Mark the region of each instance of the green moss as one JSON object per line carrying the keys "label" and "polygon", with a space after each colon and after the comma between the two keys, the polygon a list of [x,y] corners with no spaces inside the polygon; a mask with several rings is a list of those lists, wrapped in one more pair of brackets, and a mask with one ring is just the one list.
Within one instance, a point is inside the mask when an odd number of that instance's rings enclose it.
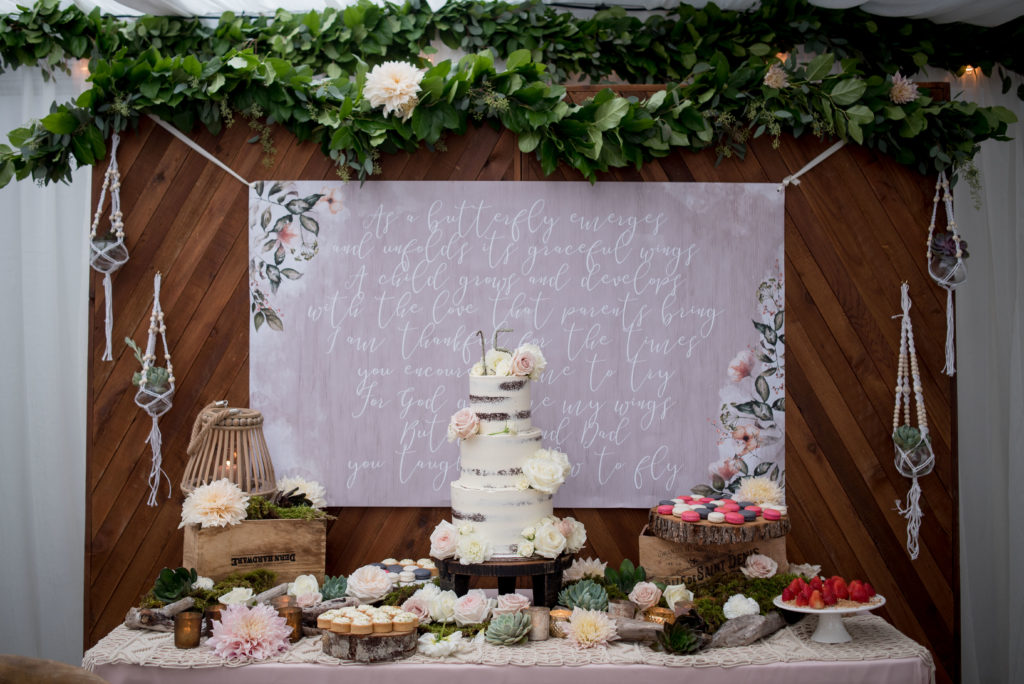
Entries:
{"label": "green moss", "polygon": [[464,639],[472,639],[479,633],[486,630],[490,624],[490,621],[484,623],[473,625],[459,626],[452,623],[431,623],[426,625],[422,624],[418,627],[419,634],[432,633],[439,639],[450,635],[457,631],[461,632]]}
{"label": "green moss", "polygon": [[726,620],[721,608],[733,594],[742,594],[757,601],[762,615],[774,609],[773,599],[794,579],[795,575],[789,574],[778,574],[771,578],[749,578],[739,573],[723,573],[712,577],[695,585],[690,589],[695,593],[694,609],[697,614],[707,625],[710,633],[716,631]]}
{"label": "green moss", "polygon": [[289,507],[278,506],[261,496],[251,496],[248,503],[246,519],[251,520],[274,519],[328,519],[332,518],[326,512],[310,506],[304,505]]}

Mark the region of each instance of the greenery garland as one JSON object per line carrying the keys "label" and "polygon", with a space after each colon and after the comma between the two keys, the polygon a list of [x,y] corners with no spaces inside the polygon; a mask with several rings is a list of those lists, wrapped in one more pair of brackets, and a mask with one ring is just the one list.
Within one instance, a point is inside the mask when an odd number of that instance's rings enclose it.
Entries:
{"label": "greenery garland", "polygon": [[[1006,109],[961,102],[937,102],[924,95],[901,107],[890,102],[891,72],[879,66],[908,57],[911,64],[934,61],[911,30],[879,48],[886,20],[862,29],[873,36],[854,50],[842,37],[854,22],[821,21],[830,14],[799,2],[766,2],[754,13],[723,12],[712,5],[700,10],[685,6],[643,22],[615,10],[585,21],[538,6],[453,4],[432,15],[414,3],[379,8],[365,1],[340,11],[248,18],[225,14],[213,29],[193,20],[146,16],[133,23],[56,7],[56,0],[47,0],[0,23],[0,59],[6,68],[42,61],[54,68],[68,57],[90,56],[91,86],[75,103],[55,104],[47,116],[9,134],[14,149],[0,145],[0,187],[15,177],[47,182],[70,179],[72,164],[90,165],[104,158],[106,137],[136,124],[142,113],[154,113],[187,131],[200,122],[215,134],[239,116],[285,127],[300,139],[315,141],[337,164],[341,177],[372,175],[379,154],[438,145],[447,133],[463,134],[470,124],[501,126],[517,134],[522,152],[535,152],[546,174],[565,161],[593,182],[597,173],[666,156],[673,149],[717,149],[720,155],[743,154],[750,136],[812,133],[843,138],[875,148],[924,173],[968,164],[983,139],[1003,139],[1014,116]],[[491,50],[430,67],[422,79],[419,103],[408,120],[383,117],[361,94],[370,63],[399,58],[430,66],[410,53],[427,44],[434,33],[463,47],[477,41],[495,43],[499,54],[516,45],[527,45],[508,53],[504,71],[496,71]],[[561,74],[579,72],[598,78],[611,70],[634,81],[682,80],[642,101],[605,90],[579,107],[564,101],[565,88],[552,82]],[[806,64],[786,62],[787,87],[770,88],[763,81],[777,51],[798,44],[839,47],[840,61],[829,52]],[[979,63],[994,64],[999,41],[985,38]],[[1015,69],[1014,51],[997,58]],[[531,24],[504,16],[526,12]],[[912,29],[929,22],[901,22]],[[358,44],[362,57],[347,49]]]}

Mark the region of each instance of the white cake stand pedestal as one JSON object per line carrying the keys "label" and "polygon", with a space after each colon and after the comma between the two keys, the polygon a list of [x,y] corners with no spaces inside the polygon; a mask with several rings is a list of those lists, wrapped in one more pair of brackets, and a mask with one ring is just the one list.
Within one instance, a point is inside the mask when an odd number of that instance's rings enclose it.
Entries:
{"label": "white cake stand pedestal", "polygon": [[876,602],[855,607],[815,609],[808,607],[800,607],[784,603],[779,595],[772,601],[776,607],[793,612],[818,615],[818,624],[817,628],[811,637],[812,641],[823,643],[844,643],[852,640],[842,621],[843,616],[856,614],[870,611],[885,605],[885,598],[880,595],[876,595]]}

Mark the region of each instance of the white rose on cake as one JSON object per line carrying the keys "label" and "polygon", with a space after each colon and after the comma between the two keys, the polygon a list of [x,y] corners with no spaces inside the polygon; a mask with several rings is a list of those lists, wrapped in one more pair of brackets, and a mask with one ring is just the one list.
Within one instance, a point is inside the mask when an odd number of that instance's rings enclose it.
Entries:
{"label": "white rose on cake", "polygon": [[469,591],[463,596],[458,598],[453,607],[453,615],[456,623],[460,626],[482,623],[488,619],[494,604],[493,600],[488,598],[483,590],[478,589]]}
{"label": "white rose on cake", "polygon": [[462,565],[473,564],[485,562],[491,558],[493,551],[491,545],[486,539],[473,535],[460,535],[456,551],[456,555]]}
{"label": "white rose on cake", "polygon": [[566,547],[566,539],[554,524],[546,524],[538,528],[533,544],[536,553],[546,558],[553,559],[562,553]]}
{"label": "white rose on cake", "polygon": [[523,472],[531,487],[542,492],[554,494],[565,480],[565,471],[559,459],[551,455],[560,453],[545,449],[538,449],[531,458],[527,460],[523,467]]}
{"label": "white rose on cake", "polygon": [[520,556],[524,557],[528,557],[534,555],[535,551],[534,545],[532,541],[523,541],[518,544],[517,551]]}
{"label": "white rose on cake", "polygon": [[513,375],[529,377],[532,380],[538,380],[546,367],[546,361],[540,349],[537,345],[530,343],[525,343],[515,350],[511,363],[511,370]]}
{"label": "white rose on cake", "polygon": [[455,554],[459,539],[459,534],[454,525],[444,519],[435,528],[430,537],[431,546],[430,549],[430,556],[440,559],[452,558]]}
{"label": "white rose on cake", "polygon": [[385,570],[377,566],[367,565],[358,569],[349,576],[346,591],[347,595],[355,598],[364,603],[373,603],[381,599],[392,590],[393,583]]}
{"label": "white rose on cake", "polygon": [[[511,364],[512,358],[510,354],[506,352],[496,350],[492,348],[485,353],[485,362],[489,370],[489,374],[499,376],[507,376],[511,374]],[[503,372],[498,372],[500,367]]]}

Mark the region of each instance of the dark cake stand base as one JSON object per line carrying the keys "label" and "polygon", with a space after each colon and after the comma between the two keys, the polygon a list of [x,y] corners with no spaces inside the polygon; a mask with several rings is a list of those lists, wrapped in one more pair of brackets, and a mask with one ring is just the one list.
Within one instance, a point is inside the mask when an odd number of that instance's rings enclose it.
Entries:
{"label": "dark cake stand base", "polygon": [[459,597],[468,593],[470,580],[472,576],[497,578],[499,594],[514,593],[518,577],[532,577],[534,605],[556,606],[561,588],[563,571],[571,564],[573,556],[569,554],[563,554],[554,559],[534,558],[499,560],[493,560],[482,563],[463,565],[456,559],[435,560],[438,568],[441,588],[445,590],[454,590]]}

